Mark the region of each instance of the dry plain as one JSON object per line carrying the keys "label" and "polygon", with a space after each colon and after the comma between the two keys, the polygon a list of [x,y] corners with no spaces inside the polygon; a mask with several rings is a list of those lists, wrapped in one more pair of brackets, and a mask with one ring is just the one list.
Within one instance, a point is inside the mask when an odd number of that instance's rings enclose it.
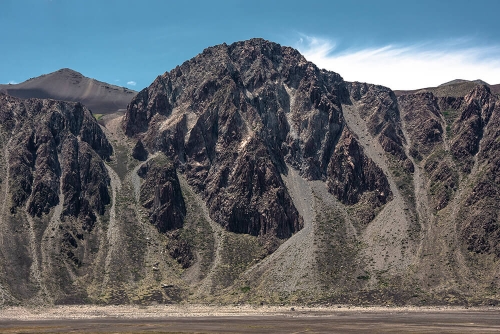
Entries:
{"label": "dry plain", "polygon": [[25,308],[16,307],[0,309],[0,332],[5,333],[194,333],[493,333],[500,332],[500,309],[495,307],[467,308],[443,307],[356,307],[344,305],[336,305],[325,307],[279,306],[225,306],[185,305],[171,306],[156,305],[148,306],[72,306]]}

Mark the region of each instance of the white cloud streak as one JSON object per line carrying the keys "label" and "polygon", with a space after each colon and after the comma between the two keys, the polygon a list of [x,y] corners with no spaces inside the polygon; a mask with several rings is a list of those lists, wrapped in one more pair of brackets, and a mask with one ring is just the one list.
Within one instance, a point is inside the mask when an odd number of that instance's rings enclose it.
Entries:
{"label": "white cloud streak", "polygon": [[7,83],[9,84],[18,84],[18,82],[12,80]]}
{"label": "white cloud streak", "polygon": [[471,80],[480,79],[492,84],[500,84],[500,46],[480,47],[473,47],[467,46],[467,39],[439,44],[433,43],[422,43],[414,45],[404,46],[389,45],[373,48],[350,49],[336,52],[336,44],[330,40],[307,36],[303,36],[298,42],[297,49],[310,61],[314,63],[319,67],[339,73],[346,81],[359,81],[383,85],[395,89],[414,89],[435,86],[456,79],[462,79]]}
{"label": "white cloud streak", "polygon": [[136,86],[137,83],[134,81],[129,81],[128,80],[127,85],[133,86]]}

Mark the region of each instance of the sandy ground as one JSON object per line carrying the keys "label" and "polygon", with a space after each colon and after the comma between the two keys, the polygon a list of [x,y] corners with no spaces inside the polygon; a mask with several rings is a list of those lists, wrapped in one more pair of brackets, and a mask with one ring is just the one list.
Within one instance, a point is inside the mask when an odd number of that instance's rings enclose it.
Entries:
{"label": "sandy ground", "polygon": [[439,333],[493,333],[500,332],[500,308],[468,308],[439,307],[425,308],[410,307],[398,308],[338,306],[325,307],[227,306],[181,305],[170,306],[64,306],[40,308],[29,308],[15,307],[0,309],[0,333],[63,333],[70,332],[93,333],[270,333]]}
{"label": "sandy ground", "polygon": [[38,320],[61,319],[87,319],[111,317],[116,318],[153,318],[176,317],[211,317],[272,316],[281,315],[307,317],[321,317],[329,315],[370,313],[393,314],[404,313],[413,314],[434,313],[438,314],[447,313],[498,313],[500,324],[500,307],[477,307],[469,308],[444,306],[440,307],[366,307],[341,305],[317,307],[299,306],[253,306],[249,305],[233,306],[187,305],[170,305],[142,306],[126,305],[106,306],[84,305],[73,305],[71,306],[36,307],[12,307],[0,309],[0,321],[9,320]]}

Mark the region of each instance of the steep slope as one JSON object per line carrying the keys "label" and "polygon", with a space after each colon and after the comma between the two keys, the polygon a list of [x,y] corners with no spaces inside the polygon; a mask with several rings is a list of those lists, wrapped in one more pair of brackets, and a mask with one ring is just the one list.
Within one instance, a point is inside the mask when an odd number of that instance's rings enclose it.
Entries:
{"label": "steep slope", "polygon": [[[153,156],[147,162],[140,162],[124,154],[123,145],[129,144],[125,138],[99,126],[89,110],[81,104],[44,99],[20,99],[0,94],[1,153],[0,184],[1,215],[0,224],[0,287],[4,304],[16,304],[117,303],[180,300],[184,287],[163,291],[160,282],[181,281],[178,272],[184,266],[189,267],[189,250],[182,241],[175,233],[166,237],[162,232],[183,226],[186,212],[175,170],[165,157]],[[138,169],[145,181],[137,200],[133,188]],[[179,217],[172,226],[166,224],[173,217]],[[114,148],[110,145],[109,137],[116,143]]]}
{"label": "steep slope", "polygon": [[447,301],[462,302],[467,299],[476,301],[494,299],[498,299],[498,246],[500,242],[498,235],[498,184],[497,155],[498,143],[499,100],[490,90],[488,86],[476,85],[464,95],[452,94],[452,96],[436,96],[432,92],[409,94],[397,97],[409,137],[410,151],[416,162],[415,168],[423,177],[425,192],[419,197],[428,199],[428,209],[427,230],[424,235],[421,258],[417,267],[418,274],[431,290],[437,294],[448,295]]}
{"label": "steep slope", "polygon": [[125,109],[130,101],[137,92],[125,88],[112,85],[85,77],[80,73],[67,68],[34,78],[18,84],[0,85],[0,90],[9,95],[25,99],[32,98],[45,98],[82,103],[90,109],[94,114],[106,114],[114,112],[120,109]]}
{"label": "steep slope", "polygon": [[9,287],[11,296],[18,300],[34,299],[62,302],[83,298],[80,290],[69,285],[84,262],[92,261],[93,256],[90,250],[95,240],[95,231],[100,216],[104,214],[106,204],[110,203],[109,178],[103,160],[110,157],[112,148],[90,112],[80,104],[38,99],[21,100],[10,96],[0,95],[0,112],[2,156],[1,183],[1,244],[2,272],[1,277],[2,285]]}

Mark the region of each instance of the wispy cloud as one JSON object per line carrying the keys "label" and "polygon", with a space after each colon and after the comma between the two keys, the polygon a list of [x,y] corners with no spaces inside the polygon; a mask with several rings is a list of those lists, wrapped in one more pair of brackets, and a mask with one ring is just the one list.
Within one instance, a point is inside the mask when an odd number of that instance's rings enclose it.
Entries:
{"label": "wispy cloud", "polygon": [[17,84],[18,82],[12,80],[7,83],[9,84]]}
{"label": "wispy cloud", "polygon": [[491,84],[500,84],[500,46],[479,47],[471,45],[470,40],[464,39],[444,42],[439,44],[431,42],[409,45],[387,45],[371,48],[354,48],[338,51],[335,43],[331,40],[308,36],[302,36],[296,46],[298,50],[310,61],[314,63],[319,67],[339,73],[346,81],[359,81],[380,84],[395,89],[413,89],[434,86],[455,79],[464,79],[468,80],[481,79]]}
{"label": "wispy cloud", "polygon": [[134,81],[129,81],[128,80],[127,85],[133,86],[136,86],[137,83]]}

